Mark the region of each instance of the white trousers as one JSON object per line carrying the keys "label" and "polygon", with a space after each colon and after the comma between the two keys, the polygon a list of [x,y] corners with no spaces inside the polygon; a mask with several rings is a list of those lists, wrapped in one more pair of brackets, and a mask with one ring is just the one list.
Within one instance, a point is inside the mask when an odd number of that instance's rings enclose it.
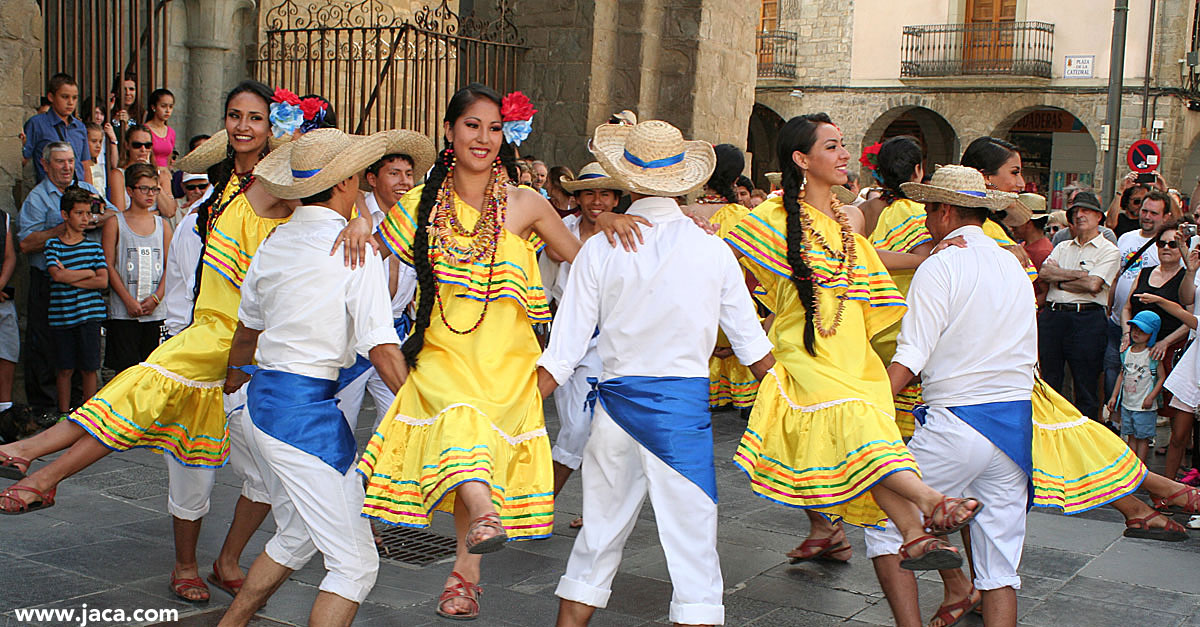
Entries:
{"label": "white trousers", "polygon": [[[970,537],[976,576],[974,584],[978,590],[991,590],[1005,587],[1020,588],[1020,579],[1016,572],[1021,558],[1025,533],[1028,492],[1028,477],[1020,467],[983,435],[944,408],[930,407],[924,425],[917,423],[915,434],[907,446],[919,466],[925,484],[951,497],[974,497],[984,504],[984,509],[972,520]],[[898,554],[903,539],[893,524],[882,530],[866,529],[868,558]]]}
{"label": "white trousers", "polygon": [[318,588],[358,604],[365,599],[376,581],[379,563],[369,521],[360,514],[365,495],[363,485],[353,468],[342,474],[317,457],[271,436],[256,427],[248,416],[243,425],[253,458],[266,482],[276,526],[275,535],[266,543],[265,554],[281,566],[294,570],[304,567],[318,550],[322,553],[327,573]]}
{"label": "white trousers", "polygon": [[724,624],[723,583],[716,546],[717,528],[717,506],[703,490],[663,462],[633,439],[597,404],[582,462],[583,504],[583,526],[573,546],[565,573],[557,586],[556,596],[600,609],[606,607],[625,543],[633,528],[645,496],[649,493],[673,586],[669,617],[672,622],[687,624]]}
{"label": "white trousers", "polygon": [[[164,455],[168,472],[168,511],[172,516],[185,520],[198,520],[210,512],[211,494],[215,482],[216,468],[185,466],[169,455]],[[270,499],[264,482],[254,461],[250,458],[248,446],[241,424],[248,420],[245,409],[246,391],[244,386],[232,395],[224,395],[224,407],[229,424],[230,450],[229,466],[243,482],[241,495],[256,503],[269,503]]]}
{"label": "white trousers", "polygon": [[560,423],[560,428],[551,451],[553,460],[574,470],[580,467],[583,457],[583,453],[591,429],[592,411],[585,408],[585,402],[591,389],[588,377],[599,378],[602,365],[595,347],[594,337],[588,351],[564,386],[557,387],[553,396]]}
{"label": "white trousers", "polygon": [[377,373],[376,369],[372,366],[362,373],[344,388],[337,393],[336,397],[339,408],[347,418],[352,430],[356,428],[365,392],[373,397],[376,413],[372,429],[376,430],[394,400],[395,396]]}

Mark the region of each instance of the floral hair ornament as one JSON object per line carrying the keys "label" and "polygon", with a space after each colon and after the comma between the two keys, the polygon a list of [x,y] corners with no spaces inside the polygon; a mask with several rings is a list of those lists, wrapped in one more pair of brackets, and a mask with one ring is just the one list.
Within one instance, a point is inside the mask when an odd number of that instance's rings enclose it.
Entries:
{"label": "floral hair ornament", "polygon": [[501,107],[501,111],[503,123],[502,128],[506,141],[515,146],[519,146],[530,135],[532,128],[531,124],[533,116],[537,113],[528,97],[520,91],[515,91],[503,97]]}
{"label": "floral hair ornament", "polygon": [[868,170],[876,181],[882,184],[882,180],[877,171],[879,155],[881,148],[881,143],[877,142],[872,145],[863,148],[859,161],[861,165]]}
{"label": "floral hair ornament", "polygon": [[300,100],[299,105],[303,113],[304,121],[299,130],[304,133],[320,127],[324,121],[328,112],[329,104],[321,98],[309,96]]}
{"label": "floral hair ornament", "polygon": [[274,93],[273,100],[269,108],[269,119],[274,137],[279,138],[292,135],[304,122],[304,113],[301,107],[301,102],[300,98],[288,90],[281,88],[276,88]]}

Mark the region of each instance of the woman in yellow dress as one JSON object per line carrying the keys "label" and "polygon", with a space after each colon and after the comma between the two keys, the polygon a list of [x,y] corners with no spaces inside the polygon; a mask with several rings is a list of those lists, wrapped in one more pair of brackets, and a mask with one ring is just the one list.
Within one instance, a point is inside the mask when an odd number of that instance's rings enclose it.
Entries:
{"label": "woman in yellow dress", "polygon": [[[417,311],[413,331],[402,348],[411,372],[358,465],[368,482],[364,515],[389,524],[426,528],[435,509],[454,513],[458,540],[457,557],[436,610],[441,616],[468,620],[479,615],[480,554],[501,548],[506,540],[541,538],[551,534],[553,518],[551,450],[544,425],[541,397],[536,386],[536,361],[541,352],[531,324],[551,319],[530,234],[536,233],[558,257],[572,261],[580,246],[547,201],[534,191],[509,184],[515,151],[505,139],[500,95],[487,87],[474,83],[457,92],[448,105],[443,127],[447,146],[423,186],[412,190],[390,211],[375,236],[385,253],[392,253],[415,269],[418,279]],[[356,250],[367,226],[357,220],[347,228]],[[635,218],[605,214],[600,224],[630,224]]]}
{"label": "woman in yellow dress", "polygon": [[[833,203],[831,186],[845,183],[848,157],[838,129],[825,114],[794,117],[780,130],[778,150],[783,172],[783,196],[761,204],[726,237],[774,301],[776,318],[769,333],[778,363],[761,383],[758,398],[734,460],[747,473],[753,492],[769,500],[813,511],[858,526],[880,526],[889,518],[903,534],[902,566],[912,569],[952,567],[962,562],[957,550],[928,532],[941,535],[965,526],[981,505],[974,499],[950,499],[922,483],[895,423],[890,387],[881,361],[868,340],[901,319],[905,309],[903,300],[868,240],[854,231],[854,221],[861,227],[863,217]],[[823,552],[837,551],[841,545],[830,543]]]}
{"label": "woman in yellow dress", "polygon": [[[255,81],[243,81],[226,96],[224,138],[215,138],[206,150],[202,145],[196,152],[218,150],[208,174],[215,187],[211,198],[198,208],[198,231],[205,242],[192,325],[156,349],[144,362],[122,372],[66,420],[29,439],[0,447],[0,464],[23,473],[31,460],[64,449],[65,453],[0,494],[0,512],[19,513],[53,506],[56,484],[112,452],[138,447],[156,449],[186,467],[218,468],[229,459],[230,444],[222,391],[230,341],[237,321],[240,282],[257,247],[272,229],[290,216],[290,208],[276,205],[269,197],[253,203],[247,195],[255,186],[251,170],[268,151],[271,132],[268,109],[273,95],[269,87]],[[241,572],[237,562],[247,541],[269,511],[269,503],[252,501],[243,496],[239,501],[227,539],[214,568],[214,577],[223,584],[240,584]],[[195,564],[195,547],[201,521],[175,518],[177,564],[171,579],[172,588],[184,600],[205,601],[209,595]]]}

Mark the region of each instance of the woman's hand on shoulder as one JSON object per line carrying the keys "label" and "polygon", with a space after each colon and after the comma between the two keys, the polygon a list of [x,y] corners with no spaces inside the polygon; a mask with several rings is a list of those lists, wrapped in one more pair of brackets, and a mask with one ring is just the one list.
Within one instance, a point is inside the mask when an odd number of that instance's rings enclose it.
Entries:
{"label": "woman's hand on shoulder", "polygon": [[331,256],[337,253],[339,247],[342,247],[346,265],[352,269],[365,264],[368,244],[378,253],[378,244],[375,239],[371,221],[368,217],[360,215],[359,217],[350,220],[335,240],[330,252]]}
{"label": "woman's hand on shoulder", "polygon": [[607,212],[602,214],[596,219],[596,223],[612,246],[617,246],[618,239],[626,251],[632,252],[637,250],[637,244],[644,243],[639,224],[648,227],[653,227],[652,223],[643,217],[634,215]]}

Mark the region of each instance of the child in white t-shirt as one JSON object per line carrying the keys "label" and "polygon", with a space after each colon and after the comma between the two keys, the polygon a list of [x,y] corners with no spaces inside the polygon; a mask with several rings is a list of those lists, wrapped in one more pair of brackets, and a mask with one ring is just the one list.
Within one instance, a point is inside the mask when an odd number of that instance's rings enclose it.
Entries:
{"label": "child in white t-shirt", "polygon": [[1131,449],[1143,462],[1147,461],[1150,441],[1155,435],[1159,395],[1166,377],[1163,363],[1151,357],[1150,349],[1161,326],[1161,320],[1154,312],[1142,311],[1129,321],[1130,331],[1130,346],[1121,353],[1121,371],[1117,379],[1114,391],[1108,403],[1110,414],[1114,412],[1119,398],[1121,410],[1121,435],[1126,438]]}

